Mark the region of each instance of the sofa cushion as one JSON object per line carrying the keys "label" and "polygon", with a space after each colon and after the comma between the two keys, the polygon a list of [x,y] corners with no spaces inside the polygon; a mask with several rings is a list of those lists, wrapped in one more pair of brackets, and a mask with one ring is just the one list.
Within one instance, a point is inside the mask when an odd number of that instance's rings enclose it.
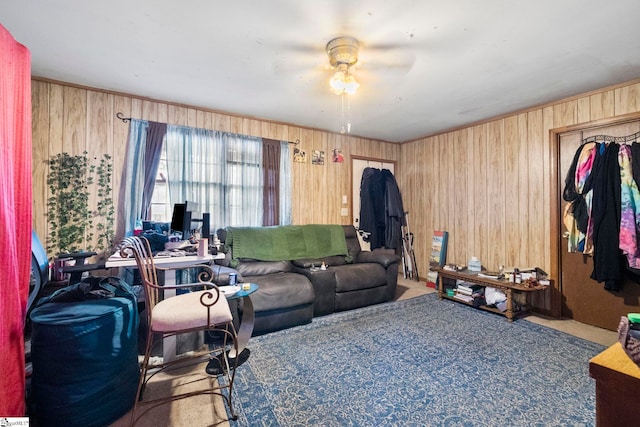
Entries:
{"label": "sofa cushion", "polygon": [[[292,268],[290,261],[244,261],[239,263],[236,269],[243,277],[267,275],[271,274],[291,272]],[[252,279],[247,281],[254,281]]]}
{"label": "sofa cushion", "polygon": [[357,263],[343,266],[330,267],[335,271],[336,289],[336,293],[355,291],[382,286],[386,286],[387,280],[386,269],[378,263]]}
{"label": "sofa cushion", "polygon": [[251,295],[251,299],[256,313],[305,305],[312,305],[314,300],[314,291],[311,282],[303,275],[295,273],[275,273],[262,276],[251,276],[250,281],[259,285],[259,290]]}
{"label": "sofa cushion", "polygon": [[231,268],[215,264],[216,265],[212,265],[213,278],[210,280],[214,283],[220,286],[224,286],[229,285],[229,273],[236,273],[236,283],[245,281],[243,277],[237,270]]}
{"label": "sofa cushion", "polygon": [[348,253],[351,258],[355,260],[358,256],[361,250],[361,248],[357,232],[354,227],[355,226],[349,225],[344,225],[343,227]]}
{"label": "sofa cushion", "polygon": [[297,267],[302,268],[320,267],[324,261],[326,266],[330,266],[343,265],[347,264],[346,258],[343,256],[329,256],[322,258],[309,258],[294,260],[292,262],[293,265]]}

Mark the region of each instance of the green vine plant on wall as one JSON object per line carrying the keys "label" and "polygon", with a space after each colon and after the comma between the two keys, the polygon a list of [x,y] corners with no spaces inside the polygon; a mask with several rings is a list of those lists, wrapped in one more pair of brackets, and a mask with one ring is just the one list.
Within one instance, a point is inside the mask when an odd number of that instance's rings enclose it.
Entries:
{"label": "green vine plant on wall", "polygon": [[[110,251],[113,242],[114,216],[115,209],[113,203],[111,182],[112,170],[111,157],[106,153],[97,165],[91,162],[85,152],[80,155],[71,155],[67,153],[60,153],[48,161],[49,173],[47,181],[49,192],[47,218],[49,226],[47,249],[50,254],[77,252],[82,250],[99,252]],[[96,206],[94,210],[90,205],[90,194],[96,194]],[[98,234],[94,240],[94,230]]]}
{"label": "green vine plant on wall", "polygon": [[111,186],[113,169],[110,155],[105,154],[96,168],[97,182],[97,198],[98,196],[97,208],[94,216],[103,220],[98,223],[96,229],[98,233],[97,240],[97,246],[102,252],[107,251],[109,256],[113,248],[115,211],[112,195],[112,188]]}

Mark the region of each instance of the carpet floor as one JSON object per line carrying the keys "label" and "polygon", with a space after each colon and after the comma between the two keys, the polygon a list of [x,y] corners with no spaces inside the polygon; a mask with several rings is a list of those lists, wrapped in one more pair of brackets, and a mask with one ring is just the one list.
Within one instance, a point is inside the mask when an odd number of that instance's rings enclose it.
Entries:
{"label": "carpet floor", "polygon": [[606,347],[530,322],[507,322],[505,318],[448,301],[440,301],[434,293],[402,301],[378,305],[317,318],[311,324],[253,338],[251,342],[252,358],[237,372],[235,388],[238,425],[261,426],[581,426],[595,425],[595,386],[588,374],[588,360]]}

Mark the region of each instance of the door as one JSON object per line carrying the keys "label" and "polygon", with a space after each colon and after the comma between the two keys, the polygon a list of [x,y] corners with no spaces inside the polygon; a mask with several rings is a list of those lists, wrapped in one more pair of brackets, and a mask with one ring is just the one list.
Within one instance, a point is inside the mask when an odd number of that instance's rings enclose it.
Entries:
{"label": "door", "polygon": [[[560,272],[562,299],[562,315],[583,323],[611,330],[616,330],[621,316],[631,312],[640,312],[640,284],[625,279],[621,291],[614,293],[604,289],[604,284],[596,282],[590,278],[593,268],[593,259],[580,253],[569,253],[567,247],[567,240],[563,237],[560,249]],[[595,135],[625,136],[640,131],[640,122],[633,122],[624,124],[560,135],[559,157],[560,161],[561,195],[565,178],[574,156],[583,139]],[[567,203],[562,199],[560,213],[560,224],[562,224],[562,214]],[[563,225],[562,232],[566,231]]]}
{"label": "door", "polygon": [[[363,171],[368,167],[380,169],[388,169],[393,174],[395,174],[395,162],[391,162],[387,160],[379,159],[368,159],[353,157],[352,158],[352,222],[355,228],[359,230],[360,202],[360,185]],[[362,235],[358,234],[362,250],[370,250],[370,245],[362,239]]]}

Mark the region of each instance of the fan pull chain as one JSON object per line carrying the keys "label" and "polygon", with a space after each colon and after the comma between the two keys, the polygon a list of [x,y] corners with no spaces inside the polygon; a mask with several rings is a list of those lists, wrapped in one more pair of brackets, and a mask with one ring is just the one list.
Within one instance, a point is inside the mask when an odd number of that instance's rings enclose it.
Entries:
{"label": "fan pull chain", "polygon": [[345,94],[347,107],[347,133],[349,134],[351,130],[350,110],[350,99],[348,94]]}
{"label": "fan pull chain", "polygon": [[344,108],[344,93],[341,93],[340,97],[341,105],[341,119],[340,124],[341,122],[341,128],[340,132],[343,134],[345,133],[345,129],[344,124],[345,123],[344,116],[345,113]]}
{"label": "fan pull chain", "polygon": [[349,95],[345,92],[341,92],[341,133],[344,134],[346,133],[349,134],[351,130],[350,109],[350,104]]}

